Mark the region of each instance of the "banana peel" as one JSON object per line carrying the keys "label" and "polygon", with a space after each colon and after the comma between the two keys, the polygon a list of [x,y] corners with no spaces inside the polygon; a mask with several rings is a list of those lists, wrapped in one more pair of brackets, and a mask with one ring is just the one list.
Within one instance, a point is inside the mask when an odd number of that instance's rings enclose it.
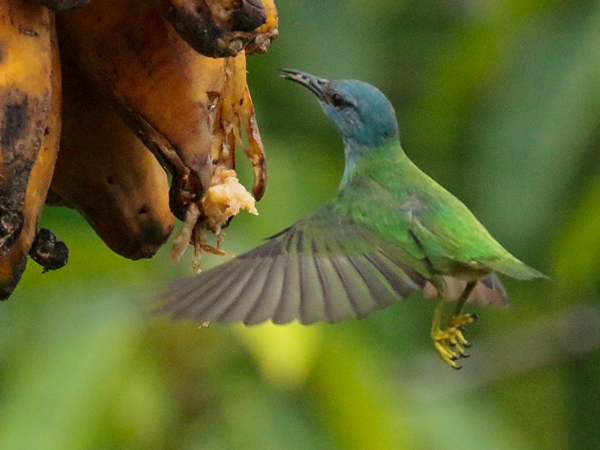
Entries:
{"label": "banana peel", "polygon": [[0,262],[0,301],[8,298],[18,283],[26,266],[28,254],[36,233],[36,224],[49,187],[57,155],[61,121],[60,113],[61,91],[61,81],[58,51],[53,15],[45,8],[27,0],[2,0],[0,4],[0,153],[2,160],[0,167]]}
{"label": "banana peel", "polygon": [[111,103],[104,97],[82,71],[69,58],[68,52],[63,51],[61,58],[64,70],[61,147],[51,187],[54,198],[49,202],[63,204],[79,211],[104,242],[116,253],[133,260],[152,257],[169,236],[174,226],[175,219],[169,208],[169,186],[166,173],[154,157],[117,114]]}

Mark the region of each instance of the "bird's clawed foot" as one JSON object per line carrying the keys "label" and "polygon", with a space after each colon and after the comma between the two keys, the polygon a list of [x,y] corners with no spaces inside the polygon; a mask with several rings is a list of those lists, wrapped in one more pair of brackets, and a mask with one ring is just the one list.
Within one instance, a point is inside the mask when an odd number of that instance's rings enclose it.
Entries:
{"label": "bird's clawed foot", "polygon": [[454,316],[449,320],[446,330],[438,328],[432,331],[432,337],[435,347],[444,360],[453,368],[458,370],[462,367],[455,362],[461,358],[466,358],[470,356],[465,353],[465,349],[470,347],[470,345],[463,335],[463,326],[477,320],[477,316],[473,314],[462,314],[464,315]]}

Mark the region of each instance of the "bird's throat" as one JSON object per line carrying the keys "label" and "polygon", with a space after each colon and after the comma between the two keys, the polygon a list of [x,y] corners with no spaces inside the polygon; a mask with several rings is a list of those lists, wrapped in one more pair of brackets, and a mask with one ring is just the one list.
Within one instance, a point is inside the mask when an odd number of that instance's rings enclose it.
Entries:
{"label": "bird's throat", "polygon": [[401,147],[398,138],[386,140],[380,145],[375,147],[371,147],[358,144],[354,141],[344,141],[345,165],[344,172],[340,184],[339,191],[347,184],[348,180],[360,170],[361,166],[375,162],[386,165],[392,162],[396,164],[399,158],[407,158]]}

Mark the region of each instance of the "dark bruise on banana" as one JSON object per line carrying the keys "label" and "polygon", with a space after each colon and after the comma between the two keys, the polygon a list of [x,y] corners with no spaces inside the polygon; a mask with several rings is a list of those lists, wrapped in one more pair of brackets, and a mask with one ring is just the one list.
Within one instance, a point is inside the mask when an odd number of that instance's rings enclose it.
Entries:
{"label": "dark bruise on banana", "polygon": [[0,147],[2,151],[2,164],[0,168],[0,175],[3,181],[0,187],[0,254],[4,253],[18,238],[24,223],[22,209],[30,173],[38,151],[44,131],[46,111],[49,103],[49,93],[39,98],[32,98],[25,93],[18,89],[0,87],[0,104],[4,105],[0,113]]}
{"label": "dark bruise on banana", "polygon": [[222,57],[235,56],[247,48],[251,53],[262,53],[271,42],[278,37],[277,29],[269,29],[262,32],[261,27],[265,25],[269,19],[268,14],[272,0],[263,3],[259,0],[200,0],[192,1],[170,0],[154,0],[164,16],[185,40],[200,54],[211,57]]}

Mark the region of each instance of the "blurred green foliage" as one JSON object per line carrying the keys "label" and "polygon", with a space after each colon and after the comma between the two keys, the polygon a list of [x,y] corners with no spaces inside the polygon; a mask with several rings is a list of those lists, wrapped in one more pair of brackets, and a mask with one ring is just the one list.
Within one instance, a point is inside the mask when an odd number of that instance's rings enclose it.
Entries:
{"label": "blurred green foliage", "polygon": [[[40,222],[68,243],[72,257],[65,269],[46,275],[32,262],[14,296],[0,308],[0,450],[135,449],[239,449],[560,450],[600,449],[600,282],[600,1],[582,0],[304,0],[277,0],[281,36],[264,55],[249,59],[249,80],[268,157],[270,176],[266,197],[259,204],[260,216],[239,216],[227,231],[226,249],[238,254],[314,210],[335,193],[343,165],[341,141],[311,95],[277,77],[278,68],[293,67],[331,78],[359,78],[377,85],[396,105],[406,152],[422,168],[461,198],[511,252],[551,276],[553,281],[507,282],[513,304],[508,310],[474,308],[482,320],[469,329],[472,356],[459,373],[446,368],[434,352],[428,336],[433,304],[415,297],[359,321],[313,326],[201,326],[148,315],[140,301],[160,291],[170,281],[189,272],[189,260],[171,264],[167,245],[152,261],[131,262],[111,253],[76,212],[47,207]],[[250,173],[242,156],[239,164],[247,181]]]}

